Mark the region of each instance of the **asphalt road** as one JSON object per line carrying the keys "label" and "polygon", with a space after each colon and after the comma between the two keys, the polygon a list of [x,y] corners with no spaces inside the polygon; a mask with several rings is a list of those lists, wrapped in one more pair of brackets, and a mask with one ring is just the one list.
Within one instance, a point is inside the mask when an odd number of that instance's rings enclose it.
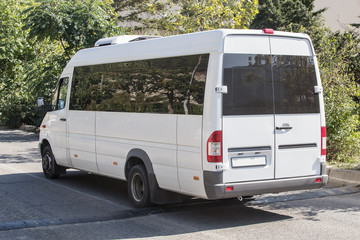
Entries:
{"label": "asphalt road", "polygon": [[338,188],[333,187],[324,189],[261,195],[250,201],[229,200],[225,201],[208,201],[196,200],[178,205],[159,206],[143,209],[134,209],[127,197],[127,188],[125,182],[72,170],[58,180],[49,180],[44,177],[41,170],[41,162],[37,147],[37,139],[35,135],[18,130],[8,130],[0,128],[0,239],[164,239],[310,239],[358,239],[360,234],[360,188],[347,186]]}

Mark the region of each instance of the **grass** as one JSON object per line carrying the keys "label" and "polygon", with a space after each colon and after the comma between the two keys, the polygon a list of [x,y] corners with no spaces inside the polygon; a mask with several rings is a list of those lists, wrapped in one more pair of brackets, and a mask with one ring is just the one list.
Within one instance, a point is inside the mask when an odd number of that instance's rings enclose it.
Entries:
{"label": "grass", "polygon": [[354,157],[354,158],[349,160],[345,162],[328,161],[327,164],[330,166],[342,169],[356,170],[360,170],[360,158],[358,157]]}

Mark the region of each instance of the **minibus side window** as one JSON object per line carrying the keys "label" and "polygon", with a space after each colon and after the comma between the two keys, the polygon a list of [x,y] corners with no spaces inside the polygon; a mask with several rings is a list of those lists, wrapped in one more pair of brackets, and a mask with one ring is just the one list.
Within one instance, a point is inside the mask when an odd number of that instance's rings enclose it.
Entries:
{"label": "minibus side window", "polygon": [[60,110],[65,108],[67,92],[69,78],[64,78],[60,79],[52,100],[52,108],[55,112],[55,110]]}
{"label": "minibus side window", "polygon": [[200,55],[196,55],[155,59],[87,66],[75,67],[74,72],[74,76],[70,101],[70,110],[76,110],[110,111],[123,112],[157,113],[178,114],[187,114],[202,115],[203,111],[205,84],[208,64],[209,54],[204,54]]}
{"label": "minibus side window", "polygon": [[102,76],[102,69],[101,65],[95,65],[91,66],[75,67],[74,70],[74,75],[71,88],[70,105],[69,110],[80,110],[95,111],[96,102],[101,98],[100,85],[101,80]]}
{"label": "minibus side window", "polygon": [[57,104],[57,108],[58,110],[63,109],[65,108],[67,92],[68,87],[68,83],[69,79],[67,78],[63,78],[60,84],[59,92],[59,96]]}

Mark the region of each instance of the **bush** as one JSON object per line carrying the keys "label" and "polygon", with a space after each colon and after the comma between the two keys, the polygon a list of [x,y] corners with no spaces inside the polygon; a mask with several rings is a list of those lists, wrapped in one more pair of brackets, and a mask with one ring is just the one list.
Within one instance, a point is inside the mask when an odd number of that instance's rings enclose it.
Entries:
{"label": "bush", "polygon": [[12,128],[14,129],[19,127],[22,123],[22,119],[25,115],[23,110],[24,110],[21,102],[18,98],[11,96],[2,104],[1,109],[1,122],[5,124],[7,127]]}
{"label": "bush", "polygon": [[358,102],[360,89],[354,74],[351,70],[352,63],[351,59],[351,55],[356,54],[358,47],[356,40],[352,36],[345,41],[339,39],[338,34],[328,34],[323,36],[321,40],[317,42],[319,51],[318,52],[319,64],[324,92],[325,109],[326,113],[327,139],[327,157],[329,161],[344,162],[350,161],[359,155],[360,148],[359,119],[359,106]]}

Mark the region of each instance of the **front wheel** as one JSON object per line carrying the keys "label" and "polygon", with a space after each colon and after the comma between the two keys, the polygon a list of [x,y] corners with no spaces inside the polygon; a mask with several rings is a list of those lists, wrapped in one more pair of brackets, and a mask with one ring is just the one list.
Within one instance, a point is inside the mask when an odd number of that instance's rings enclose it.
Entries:
{"label": "front wheel", "polygon": [[150,193],[149,184],[146,171],[144,165],[135,165],[130,171],[128,181],[128,192],[129,196],[135,207],[145,207],[150,205]]}
{"label": "front wheel", "polygon": [[62,167],[56,164],[55,158],[50,147],[51,146],[45,146],[43,150],[42,157],[42,164],[43,172],[46,177],[50,179],[54,179],[59,177],[62,169]]}

